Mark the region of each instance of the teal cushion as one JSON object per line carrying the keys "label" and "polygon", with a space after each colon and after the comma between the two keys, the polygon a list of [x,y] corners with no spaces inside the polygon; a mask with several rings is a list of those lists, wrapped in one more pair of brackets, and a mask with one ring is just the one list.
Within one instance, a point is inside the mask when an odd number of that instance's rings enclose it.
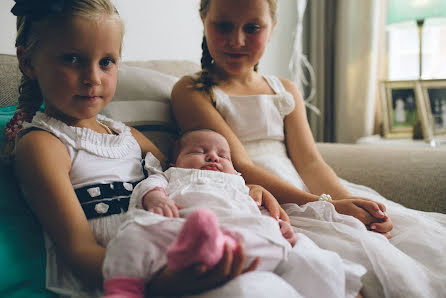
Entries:
{"label": "teal cushion", "polygon": [[[55,297],[52,293],[45,289],[45,266],[46,260],[42,230],[40,225],[21,196],[16,182],[13,176],[13,169],[9,166],[2,163],[0,165],[0,269],[0,297],[20,298],[23,297]],[[0,108],[0,143],[2,149],[5,142],[4,127],[14,113],[15,106]]]}

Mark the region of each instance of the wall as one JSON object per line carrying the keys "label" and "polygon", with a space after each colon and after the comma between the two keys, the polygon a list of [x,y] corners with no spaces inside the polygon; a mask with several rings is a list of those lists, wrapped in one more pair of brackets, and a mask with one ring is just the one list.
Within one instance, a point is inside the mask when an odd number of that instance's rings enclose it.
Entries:
{"label": "wall", "polygon": [[[199,63],[201,54],[202,25],[198,13],[199,0],[113,0],[126,25],[126,34],[124,39],[123,60],[179,59],[187,59]],[[260,70],[265,73],[278,75],[289,78],[288,65],[292,47],[296,7],[295,0],[281,0],[279,4],[279,21],[270,43],[260,64]],[[15,24],[15,17],[9,12],[14,4],[14,0],[0,0],[0,53],[14,54]]]}

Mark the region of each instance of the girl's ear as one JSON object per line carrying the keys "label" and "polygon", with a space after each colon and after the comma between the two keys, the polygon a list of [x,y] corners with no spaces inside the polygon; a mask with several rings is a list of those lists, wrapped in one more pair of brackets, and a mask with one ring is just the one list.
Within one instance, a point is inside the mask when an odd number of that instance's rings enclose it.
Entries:
{"label": "girl's ear", "polygon": [[29,56],[25,54],[25,50],[22,46],[18,46],[16,50],[16,53],[19,64],[19,67],[23,74],[25,74],[29,79],[34,80],[35,78],[35,74],[33,66],[31,64],[30,58]]}
{"label": "girl's ear", "polygon": [[175,167],[175,164],[171,162],[169,163],[169,167]]}

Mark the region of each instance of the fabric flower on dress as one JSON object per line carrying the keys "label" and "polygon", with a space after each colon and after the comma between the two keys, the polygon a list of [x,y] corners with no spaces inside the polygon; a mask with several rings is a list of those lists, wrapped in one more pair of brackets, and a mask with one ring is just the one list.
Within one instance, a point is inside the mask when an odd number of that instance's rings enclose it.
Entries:
{"label": "fabric flower on dress", "polygon": [[61,13],[64,7],[66,0],[14,0],[16,3],[11,10],[12,14],[16,16],[25,16],[33,20],[38,20],[52,13]]}

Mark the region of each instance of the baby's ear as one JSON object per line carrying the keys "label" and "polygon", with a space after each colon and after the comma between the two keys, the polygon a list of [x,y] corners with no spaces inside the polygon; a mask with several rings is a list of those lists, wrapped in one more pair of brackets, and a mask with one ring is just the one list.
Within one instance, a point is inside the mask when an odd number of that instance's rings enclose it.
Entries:
{"label": "baby's ear", "polygon": [[26,55],[25,50],[22,46],[18,46],[16,50],[17,60],[18,58],[19,67],[23,74],[27,76],[29,79],[34,80],[35,78],[35,74],[34,69],[31,63],[30,55]]}

